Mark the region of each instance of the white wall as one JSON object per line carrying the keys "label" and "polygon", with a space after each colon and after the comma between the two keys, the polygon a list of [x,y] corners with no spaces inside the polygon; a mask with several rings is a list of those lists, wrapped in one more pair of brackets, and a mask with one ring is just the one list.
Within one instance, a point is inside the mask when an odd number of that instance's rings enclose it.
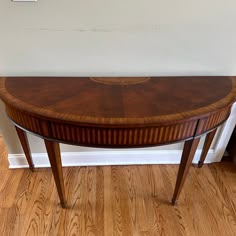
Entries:
{"label": "white wall", "polygon": [[[0,0],[0,76],[43,75],[156,75],[231,75],[236,74],[236,16],[235,12],[236,4],[234,0],[144,0],[39,0],[35,3],[13,2],[9,0]],[[0,128],[5,138],[10,153],[20,153],[21,151],[13,129],[2,112],[0,116]],[[33,152],[45,152],[43,144],[36,138],[29,136]],[[62,151],[88,150],[69,146],[63,145]],[[162,147],[160,149],[182,149],[181,144]]]}
{"label": "white wall", "polygon": [[172,74],[236,74],[236,49],[235,45],[236,33],[235,27],[236,19],[236,2],[231,0],[118,0],[39,0],[35,3],[17,3],[10,0],[0,0],[0,27],[1,31],[0,56],[0,75],[24,75],[28,74],[35,75],[73,75],[90,74],[94,75],[115,74],[135,75],[148,74]]}

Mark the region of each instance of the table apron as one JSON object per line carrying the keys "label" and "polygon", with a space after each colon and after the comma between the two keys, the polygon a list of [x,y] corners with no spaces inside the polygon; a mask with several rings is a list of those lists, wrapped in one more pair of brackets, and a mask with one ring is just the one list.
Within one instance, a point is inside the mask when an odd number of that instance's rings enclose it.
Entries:
{"label": "table apron", "polygon": [[163,145],[182,141],[194,138],[194,137],[199,136],[217,127],[229,117],[231,106],[227,107],[200,119],[199,118],[173,122],[165,124],[160,124],[135,127],[119,127],[99,126],[91,124],[88,127],[83,125],[57,121],[53,121],[41,118],[17,109],[11,106],[6,106],[6,112],[11,121],[17,126],[44,139],[57,141],[57,142],[90,147],[120,148],[141,147],[145,147]]}

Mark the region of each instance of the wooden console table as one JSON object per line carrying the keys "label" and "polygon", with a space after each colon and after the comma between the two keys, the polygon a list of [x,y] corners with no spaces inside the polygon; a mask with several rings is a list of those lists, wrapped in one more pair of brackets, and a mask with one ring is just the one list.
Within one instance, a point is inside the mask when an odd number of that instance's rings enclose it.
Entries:
{"label": "wooden console table", "polygon": [[199,165],[201,167],[207,154],[208,150],[216,132],[216,128],[228,118],[233,103],[236,97],[236,77],[153,77],[111,78],[93,77],[80,78],[70,77],[66,78],[60,77],[39,78],[33,77],[10,77],[0,79],[0,97],[4,101],[7,115],[14,124],[30,167],[33,171],[34,167],[27,139],[26,132],[34,134],[44,139],[60,200],[61,205],[65,206],[65,194],[59,144],[64,143],[89,147],[124,148],[148,147],[185,141],[172,203],[176,203],[186,178],[190,166],[199,142],[201,135],[207,133],[206,138]]}

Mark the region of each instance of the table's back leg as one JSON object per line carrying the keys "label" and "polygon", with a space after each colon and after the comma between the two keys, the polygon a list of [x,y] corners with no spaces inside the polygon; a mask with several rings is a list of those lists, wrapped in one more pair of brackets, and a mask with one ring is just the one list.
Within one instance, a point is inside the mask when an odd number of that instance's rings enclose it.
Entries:
{"label": "table's back leg", "polygon": [[34,170],[34,166],[32,158],[30,149],[28,139],[25,131],[16,126],[15,126],[20,142],[26,157],[28,164],[29,164],[29,168],[33,171]]}
{"label": "table's back leg", "polygon": [[60,202],[62,207],[65,207],[65,194],[63,177],[62,168],[61,157],[59,143],[51,141],[45,140],[44,140],[46,148],[51,166],[54,178],[57,187],[58,195],[59,193]]}
{"label": "table's back leg", "polygon": [[203,165],[209,149],[215,135],[217,130],[217,128],[213,130],[207,134],[205,140],[203,148],[200,159],[198,163],[198,167],[201,168]]}
{"label": "table's back leg", "polygon": [[174,194],[172,200],[172,204],[174,205],[177,201],[183,186],[187,175],[189,170],[189,168],[192,163],[193,158],[200,140],[200,137],[197,138],[185,141],[184,147],[181,159],[181,163],[180,164],[176,182]]}

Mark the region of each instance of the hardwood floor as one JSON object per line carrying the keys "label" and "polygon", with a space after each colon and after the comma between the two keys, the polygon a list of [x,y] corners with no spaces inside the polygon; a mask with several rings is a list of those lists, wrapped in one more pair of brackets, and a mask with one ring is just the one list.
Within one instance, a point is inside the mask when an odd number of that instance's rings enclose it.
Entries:
{"label": "hardwood floor", "polygon": [[7,155],[1,136],[0,139],[0,235],[8,235],[12,236],[19,235],[81,235],[128,235],[142,236],[151,235],[165,235],[169,236],[180,235],[221,235],[231,236],[236,235],[236,167],[230,162],[218,164],[205,165],[202,169],[191,168],[178,204],[174,207],[170,204],[173,193],[178,167],[177,165],[118,166],[94,167],[85,167],[63,168],[68,205],[68,209],[62,209],[59,204],[59,200],[54,183],[52,174],[50,169],[37,169],[33,173],[26,169],[8,170]]}

